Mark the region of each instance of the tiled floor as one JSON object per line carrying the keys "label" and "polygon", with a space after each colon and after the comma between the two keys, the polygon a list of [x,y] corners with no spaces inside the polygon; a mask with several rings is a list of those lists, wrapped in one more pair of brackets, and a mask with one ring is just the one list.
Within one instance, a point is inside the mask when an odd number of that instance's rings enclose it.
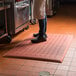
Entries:
{"label": "tiled floor", "polygon": [[[48,62],[44,61],[40,61],[25,59],[9,58],[5,58],[1,56],[6,52],[9,51],[10,45],[12,45],[12,46],[16,43],[25,39],[31,32],[34,33],[38,31],[38,24],[34,25],[30,25],[29,31],[28,29],[26,32],[26,30],[22,32],[12,39],[12,42],[10,44],[6,45],[3,48],[1,44],[0,46],[0,76],[41,76],[39,74],[41,73],[39,72],[45,71],[50,72],[50,76],[76,76],[76,13],[75,11],[76,9],[72,6],[73,7],[69,6],[64,6],[58,11],[57,15],[52,18],[48,19],[47,33],[57,33],[55,34],[59,33],[57,34],[61,33],[59,34],[63,33],[68,34],[66,33],[72,34],[74,35],[74,39],[64,59],[62,63]],[[73,9],[71,12],[70,9]],[[68,8],[69,7],[71,8]]]}

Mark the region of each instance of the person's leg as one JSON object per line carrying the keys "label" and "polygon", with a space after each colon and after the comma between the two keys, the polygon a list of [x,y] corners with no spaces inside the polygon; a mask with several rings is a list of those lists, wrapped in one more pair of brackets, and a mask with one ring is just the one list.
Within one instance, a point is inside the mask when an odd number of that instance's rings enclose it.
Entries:
{"label": "person's leg", "polygon": [[46,27],[47,23],[46,19],[47,18],[38,20],[39,22],[39,27],[40,29],[37,37],[36,38],[31,40],[33,44],[34,43],[37,43],[46,41]]}
{"label": "person's leg", "polygon": [[37,21],[39,21],[39,33],[38,33],[32,35],[35,37],[37,37],[39,34],[40,33],[41,35],[41,33],[45,33],[46,38],[47,37],[46,33],[47,25],[47,17],[45,15],[45,19],[41,19]]}
{"label": "person's leg", "polygon": [[45,19],[41,19],[37,21],[39,21],[39,25],[40,31],[39,29],[39,34],[44,35],[45,35],[46,31],[47,22],[47,18],[45,16]]}

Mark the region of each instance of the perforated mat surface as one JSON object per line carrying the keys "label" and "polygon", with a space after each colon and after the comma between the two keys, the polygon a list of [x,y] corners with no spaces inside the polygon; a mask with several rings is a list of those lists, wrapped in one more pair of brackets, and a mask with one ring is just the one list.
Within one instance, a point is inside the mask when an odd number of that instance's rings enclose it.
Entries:
{"label": "perforated mat surface", "polygon": [[8,52],[3,55],[3,56],[7,57],[26,58],[33,59],[42,60],[51,61],[58,62],[62,62],[65,55],[69,48],[73,38],[73,35],[65,34],[48,34],[48,37],[46,42],[43,42],[35,44],[31,43],[32,35],[28,37],[28,38],[23,41],[19,43],[13,48],[8,51]]}

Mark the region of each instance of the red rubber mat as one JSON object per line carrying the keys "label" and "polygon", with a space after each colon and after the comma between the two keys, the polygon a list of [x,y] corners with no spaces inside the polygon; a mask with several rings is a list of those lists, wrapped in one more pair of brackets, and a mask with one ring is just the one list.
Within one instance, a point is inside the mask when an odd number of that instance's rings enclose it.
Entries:
{"label": "red rubber mat", "polygon": [[31,43],[32,36],[29,37],[23,41],[19,43],[13,48],[6,53],[5,52],[4,56],[9,57],[24,58],[35,59],[39,60],[37,59],[42,60],[51,61],[58,62],[62,62],[65,55],[68,50],[68,48],[69,48],[71,43],[73,39],[73,35],[63,34],[48,34],[48,37],[46,42],[45,42],[34,44]]}

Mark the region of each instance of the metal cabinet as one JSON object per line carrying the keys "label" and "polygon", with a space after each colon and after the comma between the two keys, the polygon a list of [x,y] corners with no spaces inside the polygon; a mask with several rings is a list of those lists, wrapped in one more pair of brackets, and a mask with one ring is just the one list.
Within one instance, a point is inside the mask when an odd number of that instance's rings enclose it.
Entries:
{"label": "metal cabinet", "polygon": [[[8,11],[8,21],[10,21],[10,23],[8,25],[11,25],[11,26],[9,26],[10,29],[9,30],[11,32],[12,35],[17,33],[26,27],[26,28],[29,22],[29,15],[30,15],[30,11],[29,11],[29,0],[20,0],[18,1],[19,0],[15,1],[15,0],[12,0],[12,2],[9,3],[11,4],[10,10]],[[10,11],[10,12],[9,12]]]}
{"label": "metal cabinet", "polygon": [[6,39],[7,42],[10,42],[11,41],[11,37],[8,33],[8,32],[7,28],[8,30],[7,23],[7,11],[10,7],[10,5],[5,4],[5,0],[0,0],[0,43],[3,43],[3,41],[1,40]]}
{"label": "metal cabinet", "polygon": [[16,34],[25,28],[26,28],[29,23],[30,19],[29,18],[30,13],[29,6],[29,0],[16,0],[18,1],[14,0],[0,0],[0,42],[3,40],[9,42],[12,40],[12,36]]}

